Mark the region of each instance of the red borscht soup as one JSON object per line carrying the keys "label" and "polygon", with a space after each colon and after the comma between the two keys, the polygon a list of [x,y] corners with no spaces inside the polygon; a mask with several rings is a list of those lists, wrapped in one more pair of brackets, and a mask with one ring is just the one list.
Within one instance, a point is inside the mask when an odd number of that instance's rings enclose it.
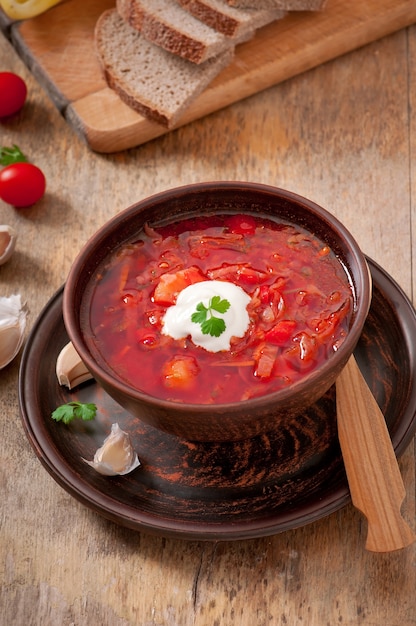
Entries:
{"label": "red borscht soup", "polygon": [[90,303],[91,342],[118,377],[133,387],[158,398],[174,401],[201,404],[238,402],[286,388],[317,367],[337,350],[347,335],[354,304],[354,294],[345,270],[335,255],[324,242],[298,226],[257,215],[224,214],[187,219],[155,228],[147,225],[134,242],[122,245],[97,275]]}

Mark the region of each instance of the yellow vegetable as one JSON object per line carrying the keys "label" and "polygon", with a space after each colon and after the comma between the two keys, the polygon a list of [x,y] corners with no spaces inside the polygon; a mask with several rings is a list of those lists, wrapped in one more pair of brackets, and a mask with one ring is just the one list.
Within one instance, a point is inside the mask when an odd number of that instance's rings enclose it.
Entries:
{"label": "yellow vegetable", "polygon": [[21,20],[30,18],[44,12],[62,0],[0,0],[0,6],[6,14],[6,15],[12,19]]}

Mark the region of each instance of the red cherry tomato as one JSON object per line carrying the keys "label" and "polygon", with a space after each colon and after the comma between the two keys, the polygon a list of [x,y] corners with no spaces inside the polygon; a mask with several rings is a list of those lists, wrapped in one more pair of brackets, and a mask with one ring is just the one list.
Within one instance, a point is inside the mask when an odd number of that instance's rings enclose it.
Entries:
{"label": "red cherry tomato", "polygon": [[0,72],[0,118],[12,115],[18,112],[23,106],[25,102],[27,94],[27,88],[25,83],[21,77],[11,72]]}
{"label": "red cherry tomato", "polygon": [[44,194],[46,187],[46,180],[42,171],[36,166],[27,162],[20,162],[9,165],[0,171],[0,198],[5,202],[16,207],[27,207],[32,205],[38,201]]}

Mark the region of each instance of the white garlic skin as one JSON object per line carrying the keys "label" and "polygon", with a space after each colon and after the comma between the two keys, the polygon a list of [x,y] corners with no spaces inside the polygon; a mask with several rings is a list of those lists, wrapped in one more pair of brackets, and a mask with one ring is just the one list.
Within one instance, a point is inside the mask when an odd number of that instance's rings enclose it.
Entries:
{"label": "white garlic skin", "polygon": [[0,225],[0,265],[6,263],[10,258],[15,248],[17,239],[17,234],[15,230],[11,227],[7,225]]}
{"label": "white garlic skin", "polygon": [[72,342],[69,342],[63,347],[58,356],[56,363],[56,374],[59,384],[62,385],[67,386],[70,390],[88,380],[93,378],[91,374],[86,367],[73,346]]}
{"label": "white garlic skin", "polygon": [[137,455],[133,449],[129,434],[124,431],[120,428],[118,423],[114,423],[111,428],[111,432],[104,441],[102,446],[96,451],[93,461],[83,460],[89,465],[95,469],[98,473],[109,476],[124,475],[129,473],[141,465]]}
{"label": "white garlic skin", "polygon": [[15,357],[19,351],[23,343],[28,311],[26,305],[21,303],[21,295],[13,295],[9,297],[0,296],[0,370],[8,365]]}

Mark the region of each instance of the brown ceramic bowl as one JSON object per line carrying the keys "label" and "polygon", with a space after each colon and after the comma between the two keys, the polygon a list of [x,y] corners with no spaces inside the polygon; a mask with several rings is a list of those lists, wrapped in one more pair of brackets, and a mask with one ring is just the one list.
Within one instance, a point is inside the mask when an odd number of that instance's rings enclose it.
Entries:
{"label": "brown ceramic bowl", "polygon": [[[204,441],[229,441],[250,438],[259,434],[292,427],[297,415],[320,398],[332,385],[354,349],[361,334],[371,301],[371,282],[365,258],[351,234],[334,216],[311,201],[288,191],[255,183],[237,182],[209,182],[185,186],[163,192],[143,200],[114,216],[88,241],[71,268],[64,291],[63,310],[65,325],[69,336],[80,356],[97,381],[109,395],[134,416],[156,428],[189,440]],[[240,213],[251,212],[282,219],[304,227],[330,246],[346,269],[355,290],[355,305],[349,332],[340,349],[319,367],[288,388],[243,402],[211,405],[177,403],[153,397],[136,389],[117,378],[106,363],[89,349],[87,341],[89,312],[88,290],[98,269],[113,251],[123,243],[133,240],[145,223],[156,225],[161,222],[174,221],[191,215],[210,214],[223,211]]]}

